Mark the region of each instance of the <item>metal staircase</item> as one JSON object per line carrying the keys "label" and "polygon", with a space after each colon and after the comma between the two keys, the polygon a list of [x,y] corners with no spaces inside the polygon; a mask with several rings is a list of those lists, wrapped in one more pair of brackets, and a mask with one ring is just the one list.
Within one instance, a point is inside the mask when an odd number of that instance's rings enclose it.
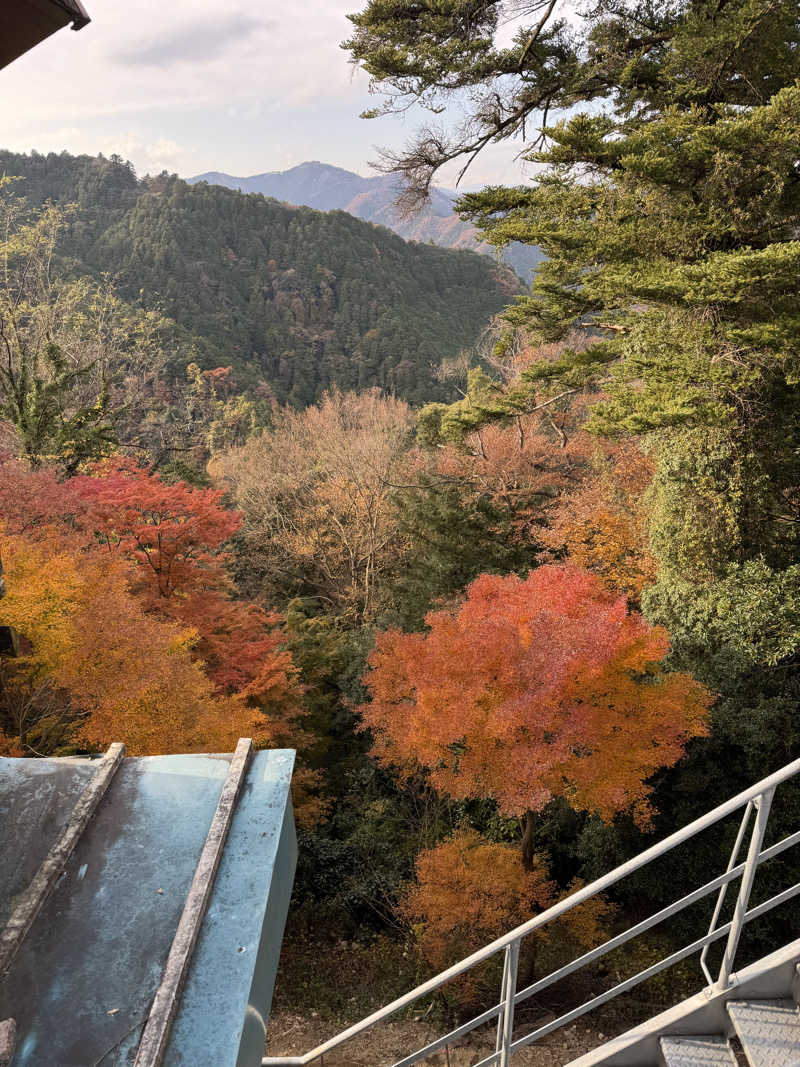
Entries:
{"label": "metal staircase", "polygon": [[[461,1038],[487,1024],[495,1028],[495,1050],[472,1067],[510,1067],[516,1052],[584,1016],[676,964],[696,954],[707,984],[694,996],[572,1062],[571,1067],[783,1067],[800,1067],[800,1014],[795,1003],[800,999],[800,939],[779,947],[767,957],[736,971],[736,956],[744,926],[800,894],[800,880],[754,906],[750,900],[759,867],[800,842],[800,828],[764,848],[773,800],[782,798],[779,788],[800,775],[800,758],[500,938],[302,1056],[263,1058],[261,1067],[290,1067],[324,1062],[323,1057],[362,1032],[416,1003],[485,961],[503,954],[503,970],[499,1001],[469,1021],[395,1062],[391,1067],[410,1067],[457,1045]],[[743,809],[741,821],[726,871],[565,965],[519,990],[517,982],[518,960],[523,939]],[[521,1034],[515,1026],[515,1011],[522,1002],[584,968],[714,893],[718,895],[707,933],[547,1023]],[[709,947],[724,939],[722,958],[716,976],[708,968]],[[728,919],[721,923],[728,887],[739,879],[739,888]],[[749,833],[746,858],[739,860],[740,851]],[[730,1040],[739,1041],[737,1056]],[[800,936],[800,914],[794,933]]]}
{"label": "metal staircase", "polygon": [[784,1000],[768,1001],[741,1001],[728,1003],[728,1012],[739,1040],[751,1067],[789,1067],[800,1062],[800,1011],[794,1001]]}
{"label": "metal staircase", "polygon": [[[727,1009],[734,1031],[750,1067],[795,1067],[800,1061],[800,1010],[792,1000],[730,1001]],[[683,1037],[665,1036],[660,1038],[660,1049],[667,1067],[738,1067],[738,1061],[729,1040],[721,1035]]]}

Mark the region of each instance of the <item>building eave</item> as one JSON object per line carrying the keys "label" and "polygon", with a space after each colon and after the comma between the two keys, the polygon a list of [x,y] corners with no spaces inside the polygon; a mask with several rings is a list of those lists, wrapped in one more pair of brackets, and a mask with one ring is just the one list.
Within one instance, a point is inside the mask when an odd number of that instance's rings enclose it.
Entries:
{"label": "building eave", "polygon": [[0,7],[0,68],[4,67],[66,25],[70,25],[75,31],[83,28],[91,19],[79,0],[7,0]]}

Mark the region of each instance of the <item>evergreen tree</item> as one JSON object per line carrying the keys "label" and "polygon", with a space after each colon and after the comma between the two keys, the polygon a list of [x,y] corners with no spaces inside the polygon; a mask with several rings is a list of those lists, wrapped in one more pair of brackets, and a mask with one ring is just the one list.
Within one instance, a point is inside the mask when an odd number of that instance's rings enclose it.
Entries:
{"label": "evergreen tree", "polygon": [[72,204],[70,226],[61,233],[53,263],[59,275],[112,276],[119,295],[133,306],[172,319],[172,376],[182,378],[191,361],[204,370],[230,366],[242,386],[252,391],[265,379],[278,400],[300,408],[317,401],[328,388],[367,389],[375,386],[417,404],[454,395],[433,373],[440,362],[471,346],[511,293],[521,291],[516,275],[474,252],[406,242],[390,231],[341,212],[323,213],[203,183],[191,186],[168,174],[138,181],[128,166],[98,157],[0,153],[0,171],[21,176],[15,185],[35,211],[51,200],[62,210]]}
{"label": "evergreen tree", "polygon": [[506,399],[516,411],[557,390],[601,382],[608,398],[594,409],[593,426],[604,433],[642,433],[667,428],[669,443],[685,428],[705,426],[723,434],[748,483],[763,483],[761,497],[777,517],[761,527],[748,552],[771,552],[776,541],[795,542],[796,506],[786,503],[799,479],[797,401],[800,243],[795,240],[800,211],[797,125],[800,114],[800,12],[794,0],[737,0],[721,5],[710,0],[656,4],[638,0],[600,0],[572,29],[544,2],[539,25],[521,29],[509,48],[493,43],[505,5],[477,0],[415,5],[373,0],[353,20],[357,31],[347,46],[394,102],[410,96],[430,105],[470,85],[479,103],[468,125],[476,137],[438,141],[425,131],[408,152],[388,163],[406,177],[412,193],[422,194],[440,164],[480,148],[486,139],[513,136],[544,111],[592,104],[543,130],[526,155],[544,166],[530,188],[492,188],[462,197],[459,207],[499,245],[514,240],[541,245],[547,255],[530,295],[519,298],[506,319],[543,340],[566,338],[579,324],[600,338],[526,372],[526,387]]}
{"label": "evergreen tree", "polygon": [[523,545],[511,535],[513,513],[496,505],[487,495],[476,495],[455,482],[429,480],[421,488],[401,491],[396,500],[400,526],[408,544],[402,567],[392,583],[395,604],[405,629],[421,629],[425,615],[436,601],[458,594],[481,573],[506,574],[513,571],[523,572],[535,563],[536,544]]}
{"label": "evergreen tree", "polygon": [[[600,0],[571,27],[543,2],[538,25],[522,28],[508,48],[494,43],[505,5],[477,0],[408,6],[388,0],[372,0],[353,20],[357,31],[347,46],[392,99],[413,98],[432,105],[469,86],[479,102],[468,126],[476,135],[435,142],[427,133],[404,155],[389,162],[419,195],[445,160],[478,150],[487,139],[512,136],[540,116],[542,135],[526,154],[544,167],[528,188],[492,188],[462,197],[459,207],[499,245],[514,240],[540,245],[547,255],[530,294],[519,298],[505,317],[540,341],[580,338],[559,357],[528,366],[515,388],[472,382],[470,403],[427,413],[427,429],[453,437],[486,422],[508,419],[570,389],[603,387],[588,424],[600,433],[645,435],[658,465],[651,497],[653,546],[665,584],[686,576],[700,583],[727,576],[729,564],[762,558],[779,571],[795,560],[800,526],[800,396],[800,305],[796,282],[800,265],[800,171],[797,133],[800,116],[800,10],[794,0],[682,0],[660,5],[642,0]],[[576,113],[549,125],[541,113],[569,107]]]}

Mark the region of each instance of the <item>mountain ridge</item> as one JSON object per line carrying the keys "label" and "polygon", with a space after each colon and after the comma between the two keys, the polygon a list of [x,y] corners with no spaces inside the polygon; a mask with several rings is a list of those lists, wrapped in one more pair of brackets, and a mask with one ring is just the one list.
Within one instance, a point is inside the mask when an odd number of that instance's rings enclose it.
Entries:
{"label": "mountain ridge", "polygon": [[[480,239],[477,229],[456,216],[453,206],[457,193],[437,187],[433,188],[427,205],[417,215],[406,217],[400,214],[395,205],[399,181],[394,175],[376,175],[368,177],[319,161],[306,161],[284,171],[270,171],[245,177],[238,177],[219,171],[209,171],[186,179],[189,184],[206,183],[253,194],[260,194],[287,203],[322,211],[343,210],[365,221],[388,228],[407,240],[430,243],[446,248],[467,249],[496,258],[496,251]],[[538,248],[515,244],[504,250],[502,258],[526,284],[530,284],[532,274],[543,255]]]}

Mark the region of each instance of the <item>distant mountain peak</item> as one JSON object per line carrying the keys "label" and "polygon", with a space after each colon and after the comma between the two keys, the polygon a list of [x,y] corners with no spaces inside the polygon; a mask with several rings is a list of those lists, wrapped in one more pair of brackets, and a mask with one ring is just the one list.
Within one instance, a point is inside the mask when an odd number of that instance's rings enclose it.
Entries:
{"label": "distant mountain peak", "polygon": [[[406,239],[452,248],[472,249],[493,256],[495,251],[481,241],[475,228],[459,219],[453,211],[454,192],[434,187],[428,206],[411,219],[401,216],[395,205],[398,180],[394,175],[364,176],[314,159],[300,163],[284,171],[275,171],[244,177],[237,177],[221,172],[207,172],[187,179],[190,184],[203,181],[248,193],[257,193],[295,205],[310,207],[320,211],[342,210],[366,221],[387,227]],[[524,281],[529,282],[542,254],[538,248],[516,244],[506,250],[503,257]]]}

